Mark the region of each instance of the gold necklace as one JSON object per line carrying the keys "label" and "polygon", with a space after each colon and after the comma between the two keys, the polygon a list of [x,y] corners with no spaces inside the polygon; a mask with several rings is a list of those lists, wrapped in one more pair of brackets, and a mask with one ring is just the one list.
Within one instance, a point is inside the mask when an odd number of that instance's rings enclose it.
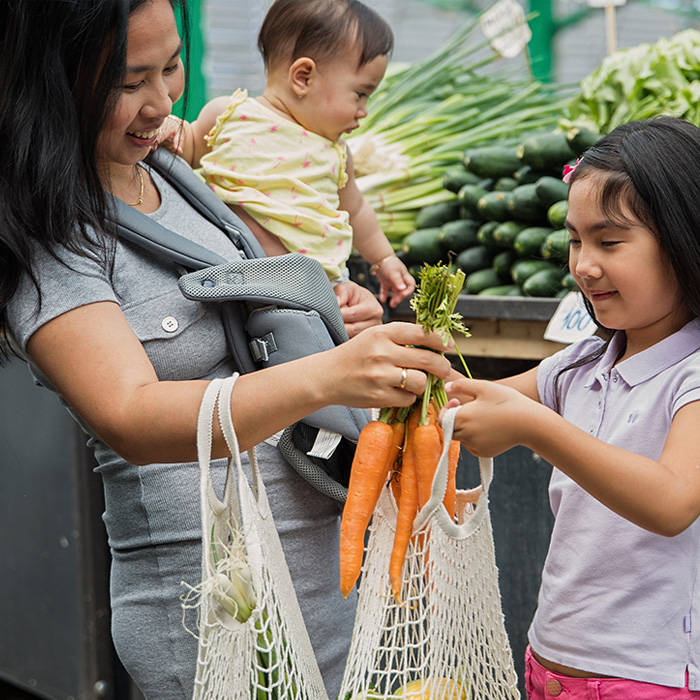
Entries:
{"label": "gold necklace", "polygon": [[142,204],[144,200],[145,181],[143,176],[142,167],[136,166],[139,177],[140,183],[140,192],[139,197],[137,201],[133,203],[127,203],[131,206],[138,206]]}

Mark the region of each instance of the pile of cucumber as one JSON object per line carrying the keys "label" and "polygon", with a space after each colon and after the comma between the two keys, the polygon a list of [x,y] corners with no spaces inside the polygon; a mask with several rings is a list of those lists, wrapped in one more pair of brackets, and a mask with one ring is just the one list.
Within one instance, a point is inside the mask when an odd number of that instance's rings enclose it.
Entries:
{"label": "pile of cucumber", "polygon": [[456,199],[424,207],[416,217],[417,230],[403,238],[401,255],[413,273],[422,263],[434,264],[439,261],[457,266],[466,274],[464,290],[468,295],[558,297],[577,287],[567,268],[569,234],[563,226],[567,211],[568,185],[562,181],[563,165],[574,163],[579,155],[601,136],[589,130],[573,126],[569,130],[533,135],[516,145],[493,144],[465,151],[460,166],[445,171],[443,186],[457,194]]}

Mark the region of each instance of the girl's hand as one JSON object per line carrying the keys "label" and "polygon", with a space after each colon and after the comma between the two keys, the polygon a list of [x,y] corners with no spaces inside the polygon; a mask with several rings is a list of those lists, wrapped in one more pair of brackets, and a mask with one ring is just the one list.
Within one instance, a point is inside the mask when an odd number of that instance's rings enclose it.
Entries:
{"label": "girl's hand", "polygon": [[382,324],[383,308],[371,291],[351,281],[337,284],[334,289],[348,335],[351,339],[367,328]]}
{"label": "girl's hand", "polygon": [[405,265],[398,257],[394,255],[383,260],[374,273],[380,282],[380,290],[379,297],[381,302],[385,304],[391,292],[390,306],[394,308],[404,299],[410,296],[415,291],[415,281],[408,271]]}
{"label": "girl's hand", "polygon": [[[437,335],[425,333],[417,324],[393,322],[369,328],[351,340],[326,353],[309,357],[310,367],[323,387],[334,395],[327,402],[362,408],[397,406],[410,406],[426,388],[428,372],[444,379],[451,373],[451,366],[448,359],[428,348],[442,352],[447,349]],[[404,388],[400,388],[404,377],[404,368],[406,380]]]}
{"label": "girl's hand", "polygon": [[449,400],[438,418],[441,423],[446,409],[462,405],[456,415],[453,439],[459,440],[473,455],[480,457],[494,457],[517,445],[525,444],[533,424],[542,405],[525,396],[515,389],[489,381],[462,379],[446,384],[446,390]]}

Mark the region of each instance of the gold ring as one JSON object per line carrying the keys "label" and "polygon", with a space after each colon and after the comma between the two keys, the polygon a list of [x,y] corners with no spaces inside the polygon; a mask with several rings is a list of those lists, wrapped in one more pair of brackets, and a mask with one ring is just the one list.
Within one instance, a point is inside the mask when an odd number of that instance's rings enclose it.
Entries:
{"label": "gold ring", "polygon": [[405,389],[407,381],[407,370],[406,368],[402,368],[401,373],[401,382],[398,388],[402,390]]}

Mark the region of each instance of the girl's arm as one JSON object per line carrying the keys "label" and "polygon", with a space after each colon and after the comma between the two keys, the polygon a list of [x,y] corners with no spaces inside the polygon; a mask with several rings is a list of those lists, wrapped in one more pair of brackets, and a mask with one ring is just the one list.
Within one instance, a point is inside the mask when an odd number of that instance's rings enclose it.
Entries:
{"label": "girl's arm", "polygon": [[476,456],[493,457],[519,444],[527,447],[558,468],[599,501],[618,514],[643,528],[664,536],[673,536],[680,533],[695,521],[700,514],[700,442],[696,439],[697,427],[700,423],[700,401],[687,404],[676,413],[660,458],[656,461],[611,445],[574,426],[555,412],[511,386],[478,380],[462,380],[451,385],[447,395],[463,404],[455,420],[455,436]]}
{"label": "girl's arm", "polygon": [[390,306],[395,307],[405,298],[411,295],[415,288],[415,281],[403,263],[395,254],[394,250],[380,226],[374,210],[358,188],[354,175],[352,156],[348,149],[347,156],[347,169],[348,179],[346,184],[340,192],[340,208],[349,213],[350,221],[353,231],[353,245],[360,255],[374,267],[373,272],[380,281],[380,300],[385,303],[391,291]]}
{"label": "girl's arm", "polygon": [[[28,342],[27,353],[55,388],[100,438],[120,455],[134,464],[196,460],[196,420],[206,381],[159,381],[145,351],[116,303],[99,301],[64,313],[38,329]],[[356,338],[333,349],[279,366],[240,376],[232,397],[233,416],[242,451],[322,407],[334,404],[362,407],[409,406],[425,388],[425,371],[445,378],[450,371],[449,362],[434,352],[408,347],[419,344],[445,350],[437,336],[427,336],[415,324],[393,323],[368,329]],[[214,455],[221,458],[228,453],[221,434],[215,436]],[[406,390],[399,390],[402,366],[409,368]]]}

